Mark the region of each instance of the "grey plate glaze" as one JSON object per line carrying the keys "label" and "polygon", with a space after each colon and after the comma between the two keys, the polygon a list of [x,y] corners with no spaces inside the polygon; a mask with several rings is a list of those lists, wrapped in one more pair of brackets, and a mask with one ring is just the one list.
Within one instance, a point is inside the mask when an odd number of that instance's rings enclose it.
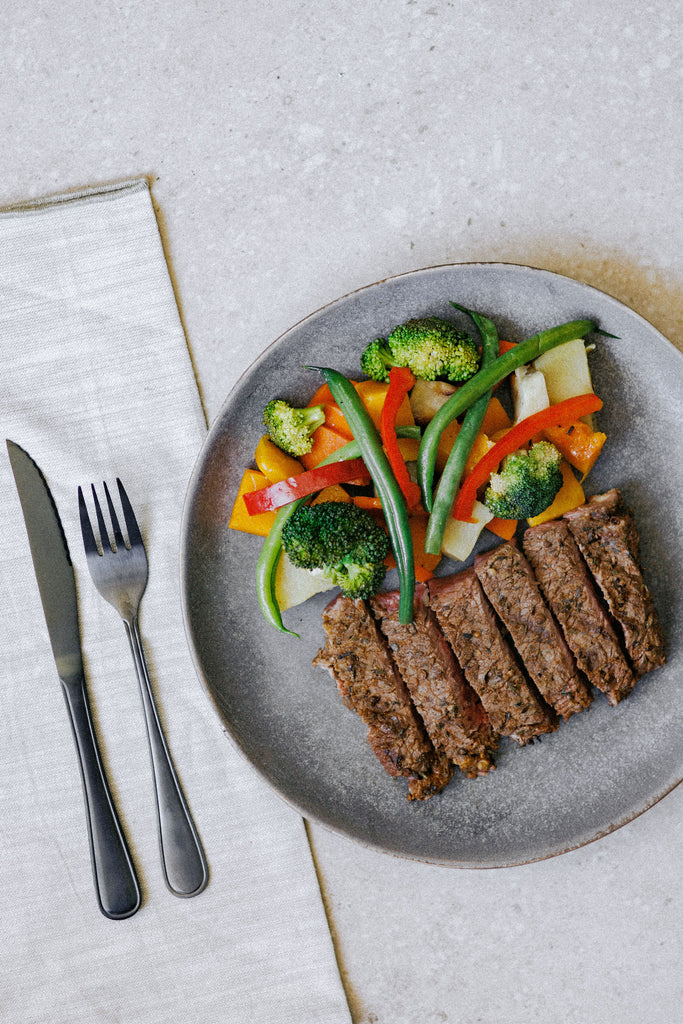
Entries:
{"label": "grey plate glaze", "polygon": [[[670,791],[681,779],[681,670],[680,618],[682,466],[678,451],[682,357],[649,323],[614,299],[586,285],[545,271],[507,264],[467,264],[428,268],[374,284],[336,301],[298,323],[268,348],[235,386],[211,428],[193,475],[186,503],[182,541],[182,586],[186,626],[197,669],[231,739],[274,789],[305,816],[362,843],[400,856],[465,868],[502,867],[553,856],[595,840],[637,816]],[[614,709],[598,694],[590,710],[570,719],[556,733],[525,749],[503,740],[496,772],[479,780],[456,777],[442,794],[425,803],[407,802],[404,782],[390,779],[370,752],[361,720],[342,705],[330,676],[310,665],[322,641],[321,613],[329,593],[285,613],[286,624],[302,638],[282,636],[264,622],[257,604],[253,575],[261,540],[226,528],[242,471],[252,463],[265,403],[276,395],[304,405],[321,380],[303,364],[329,365],[354,376],[364,344],[409,317],[433,314],[468,323],[448,305],[450,299],[492,316],[502,336],[515,342],[543,328],[577,318],[592,318],[620,339],[597,338],[591,362],[595,386],[605,403],[599,422],[610,439],[590,479],[589,494],[618,486],[636,513],[646,574],[668,638],[669,665],[643,678],[630,698]],[[498,543],[490,534],[484,545]]]}

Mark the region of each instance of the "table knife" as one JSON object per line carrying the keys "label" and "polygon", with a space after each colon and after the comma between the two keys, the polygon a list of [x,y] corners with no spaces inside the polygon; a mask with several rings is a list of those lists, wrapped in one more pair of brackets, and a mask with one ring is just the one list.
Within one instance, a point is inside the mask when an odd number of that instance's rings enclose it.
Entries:
{"label": "table knife", "polygon": [[28,454],[14,442],[7,440],[7,447],[24,517],[33,562],[51,645],[68,710],[77,750],[82,780],[95,888],[101,912],[110,919],[128,918],[138,910],[141,900],[139,884],[107,781],[89,707],[81,649],[76,582],[66,540],[56,507],[43,474]]}

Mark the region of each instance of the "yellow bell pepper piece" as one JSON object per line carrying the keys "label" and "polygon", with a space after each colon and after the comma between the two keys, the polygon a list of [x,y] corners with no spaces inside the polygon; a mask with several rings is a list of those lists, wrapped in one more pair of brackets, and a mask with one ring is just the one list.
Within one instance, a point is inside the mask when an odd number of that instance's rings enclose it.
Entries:
{"label": "yellow bell pepper piece", "polygon": [[398,446],[404,461],[417,461],[420,443],[418,439],[406,438],[398,438]]}
{"label": "yellow bell pepper piece", "polygon": [[350,503],[352,499],[350,495],[341,485],[333,484],[323,489],[312,502],[313,505],[325,502],[335,501],[338,502]]}
{"label": "yellow bell pepper piece", "polygon": [[585,495],[582,487],[573,472],[569,464],[563,460],[560,464],[560,468],[563,478],[563,484],[551,505],[540,514],[527,520],[529,525],[533,527],[550,520],[555,519],[585,503]]}
{"label": "yellow bell pepper piece", "polygon": [[276,515],[274,511],[265,512],[250,516],[243,500],[243,495],[248,492],[258,490],[268,485],[269,481],[264,474],[255,470],[249,469],[244,472],[234,504],[229,522],[229,527],[236,530],[261,536],[268,536]]}
{"label": "yellow bell pepper piece", "polygon": [[276,483],[289,477],[297,475],[303,472],[304,468],[298,460],[281,450],[268,436],[264,435],[258,443],[255,452],[255,461],[260,471],[266,478],[268,483]]}
{"label": "yellow bell pepper piece", "polygon": [[[443,470],[460,428],[456,421],[452,421],[443,432],[438,444],[436,464],[439,472]],[[470,473],[476,464],[495,443],[482,431],[476,436],[463,471],[463,478]]]}
{"label": "yellow bell pepper piece", "polygon": [[[378,430],[380,426],[381,413],[388,390],[389,384],[369,380],[358,382],[355,386],[357,391]],[[399,426],[414,425],[414,420],[408,396],[406,396],[398,411],[395,423]]]}
{"label": "yellow bell pepper piece", "polygon": [[476,437],[464,467],[463,478],[471,473],[474,467],[489,450],[494,447],[494,442],[485,433],[481,432]]}

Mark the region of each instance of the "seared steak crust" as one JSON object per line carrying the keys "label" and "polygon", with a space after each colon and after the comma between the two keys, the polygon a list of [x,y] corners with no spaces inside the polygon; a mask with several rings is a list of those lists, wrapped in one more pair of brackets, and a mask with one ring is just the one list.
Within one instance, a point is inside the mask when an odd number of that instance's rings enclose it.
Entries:
{"label": "seared steak crust", "polygon": [[475,559],[475,572],[489,600],[508,631],[528,673],[544,699],[565,719],[589,706],[592,701],[592,695],[585,680],[578,672],[572,655],[541,594],[531,567],[521,551],[514,544],[505,543]]}
{"label": "seared steak crust", "polygon": [[430,605],[463,670],[466,679],[479,696],[494,730],[523,744],[541,734],[554,731],[558,725],[556,715],[541,700],[522,672],[509,646],[500,631],[473,568],[454,575],[430,580],[428,587]]}
{"label": "seared steak crust", "polygon": [[643,578],[640,564],[639,541],[631,511],[624,506],[621,494],[616,488],[596,496],[577,509],[565,514],[565,519],[589,568],[599,587],[611,613],[622,629],[625,647],[635,672],[639,676],[664,664],[666,660],[664,638],[651,595]]}
{"label": "seared steak crust", "polygon": [[523,536],[523,547],[550,608],[563,629],[565,638],[576,659],[578,665],[592,684],[605,693],[610,704],[616,705],[630,693],[635,683],[635,677],[626,659],[610,621],[596,595],[591,578],[567,523],[561,520],[554,520],[526,530]]}
{"label": "seared steak crust", "polygon": [[352,600],[339,595],[323,611],[323,625],[327,640],[313,661],[314,665],[327,669],[335,680],[344,704],[356,712],[368,727],[368,741],[373,751],[389,774],[396,777],[401,776],[409,779],[408,798],[424,800],[439,792],[452,777],[453,767],[445,756],[435,750],[412,704],[405,686],[379,633],[378,627],[364,602]]}
{"label": "seared steak crust", "polygon": [[450,647],[439,627],[435,615],[427,605],[425,585],[417,585],[416,590],[413,621],[407,625],[399,622],[399,593],[395,591],[377,594],[370,602],[371,609],[390,646],[395,662],[436,749],[441,751],[469,777],[485,774],[493,767],[493,755],[498,743],[479,698],[466,681]]}

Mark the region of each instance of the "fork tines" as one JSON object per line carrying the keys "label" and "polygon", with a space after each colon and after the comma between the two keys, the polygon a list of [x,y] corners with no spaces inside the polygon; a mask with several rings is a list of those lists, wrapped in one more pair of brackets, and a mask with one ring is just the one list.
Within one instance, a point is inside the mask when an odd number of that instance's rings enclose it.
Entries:
{"label": "fork tines", "polygon": [[121,480],[117,478],[117,485],[128,536],[128,546],[125,541],[107,484],[103,482],[104,491],[111,521],[114,544],[112,544],[105,520],[94,484],[91,485],[100,538],[99,546],[93,530],[82,489],[78,487],[79,510],[82,533],[87,555],[102,554],[105,538],[112,550],[120,548],[143,546],[143,541],[135,515]]}

